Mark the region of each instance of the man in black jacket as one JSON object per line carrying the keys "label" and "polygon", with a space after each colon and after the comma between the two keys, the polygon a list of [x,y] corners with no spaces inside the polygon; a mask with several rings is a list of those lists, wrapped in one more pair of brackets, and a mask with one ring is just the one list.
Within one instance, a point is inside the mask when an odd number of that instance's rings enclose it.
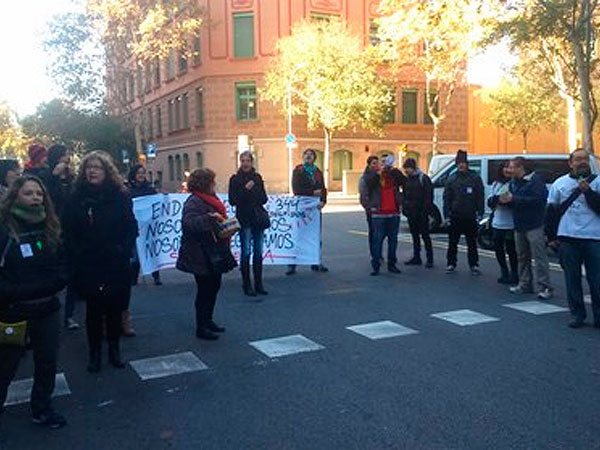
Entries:
{"label": "man in black jacket", "polygon": [[484,191],[483,182],[476,172],[469,170],[467,152],[463,150],[458,150],[455,161],[458,170],[448,178],[445,187],[443,201],[444,217],[449,223],[449,245],[447,255],[447,274],[455,273],[457,262],[457,250],[460,237],[463,233],[466,238],[468,249],[468,260],[472,275],[480,275],[476,237],[477,233],[477,217],[484,214]]}
{"label": "man in black jacket", "polygon": [[417,167],[416,162],[413,158],[409,158],[404,161],[403,167],[406,175],[406,179],[403,188],[404,197],[403,200],[403,213],[407,218],[413,241],[413,257],[409,260],[405,262],[405,265],[421,265],[422,261],[420,253],[421,249],[420,241],[422,237],[425,246],[427,262],[425,268],[433,268],[433,251],[431,238],[429,232],[429,215],[432,209],[433,199],[433,193],[431,179]]}

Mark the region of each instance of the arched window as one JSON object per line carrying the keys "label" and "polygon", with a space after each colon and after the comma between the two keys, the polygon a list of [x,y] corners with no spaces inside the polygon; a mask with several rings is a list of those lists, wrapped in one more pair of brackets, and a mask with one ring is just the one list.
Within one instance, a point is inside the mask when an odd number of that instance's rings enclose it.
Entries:
{"label": "arched window", "polygon": [[202,152],[197,152],[196,155],[196,168],[203,168],[203,156]]}
{"label": "arched window", "polygon": [[342,180],[344,170],[352,170],[353,166],[353,155],[351,151],[347,150],[336,150],[333,155],[333,180]]}
{"label": "arched window", "polygon": [[179,181],[183,180],[182,179],[182,164],[181,157],[180,155],[176,155],[175,158],[175,163],[176,179]]}
{"label": "arched window", "polygon": [[183,153],[183,171],[185,172],[189,172],[190,170],[190,163],[189,156],[186,152],[184,155]]}
{"label": "arched window", "polygon": [[174,163],[173,156],[171,155],[169,156],[168,157],[168,165],[169,177],[169,181],[174,181]]}

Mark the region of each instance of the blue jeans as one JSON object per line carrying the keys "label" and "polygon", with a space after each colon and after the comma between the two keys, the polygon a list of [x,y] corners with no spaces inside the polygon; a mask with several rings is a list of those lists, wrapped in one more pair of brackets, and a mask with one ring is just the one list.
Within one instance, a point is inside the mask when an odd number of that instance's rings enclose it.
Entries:
{"label": "blue jeans", "polygon": [[577,320],[585,320],[587,315],[584,301],[582,285],[582,272],[581,268],[582,264],[585,266],[587,279],[591,294],[592,304],[592,309],[594,316],[595,323],[600,323],[600,241],[596,241],[583,239],[566,239],[560,241],[560,262],[564,272],[569,306],[572,316]]}
{"label": "blue jeans", "polygon": [[264,230],[248,227],[240,229],[241,251],[241,255],[240,259],[242,264],[250,264],[250,255],[253,255],[252,264],[255,265],[259,262],[262,262],[263,256],[263,248]]}
{"label": "blue jeans", "polygon": [[380,269],[383,247],[383,242],[386,237],[388,241],[388,254],[387,259],[388,267],[393,266],[397,263],[396,253],[397,247],[397,239],[400,222],[400,216],[386,217],[382,217],[372,216],[373,238],[373,251],[371,264],[374,270]]}

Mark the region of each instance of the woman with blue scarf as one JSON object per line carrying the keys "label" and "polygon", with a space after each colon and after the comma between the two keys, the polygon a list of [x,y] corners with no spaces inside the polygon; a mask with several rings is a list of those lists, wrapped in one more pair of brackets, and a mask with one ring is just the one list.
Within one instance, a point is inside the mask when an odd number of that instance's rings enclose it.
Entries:
{"label": "woman with blue scarf", "polygon": [[[326,203],[327,199],[327,190],[325,186],[324,177],[320,169],[315,165],[316,157],[316,150],[309,148],[303,152],[303,164],[299,165],[294,169],[292,177],[292,186],[294,195],[301,196],[320,197],[320,202],[318,208],[322,209]],[[311,265],[311,270],[318,272],[328,272],[328,270],[323,264]],[[286,275],[294,275],[296,272],[296,265],[289,265]]]}

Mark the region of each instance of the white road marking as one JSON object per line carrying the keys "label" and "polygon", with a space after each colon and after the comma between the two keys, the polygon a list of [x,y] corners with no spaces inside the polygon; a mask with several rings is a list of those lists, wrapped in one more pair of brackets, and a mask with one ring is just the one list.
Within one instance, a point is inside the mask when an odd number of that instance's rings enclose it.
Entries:
{"label": "white road marking", "polygon": [[380,321],[378,322],[368,323],[345,327],[349,330],[373,340],[404,336],[418,333],[418,331],[401,325],[391,321]]}
{"label": "white road marking", "polygon": [[270,358],[273,358],[324,349],[323,346],[301,335],[290,335],[281,337],[256,341],[250,342],[250,345]]}
{"label": "white road marking", "polygon": [[527,301],[523,302],[504,304],[505,307],[525,312],[536,315],[540,315],[561,312],[565,312],[570,311],[566,308],[562,307],[538,301]]}
{"label": "white road marking", "polygon": [[482,314],[468,309],[464,309],[462,310],[458,310],[446,312],[431,314],[432,317],[447,321],[460,326],[469,326],[484,323],[500,321],[500,319]]}
{"label": "white road marking", "polygon": [[[31,392],[33,385],[33,378],[14,381],[9,385],[7,398],[4,406],[8,406],[26,403],[30,401]],[[56,375],[55,382],[55,388],[52,396],[54,397],[70,395],[71,392],[64,373],[60,373]]]}
{"label": "white road marking", "polygon": [[179,374],[207,370],[208,366],[204,363],[192,352],[180,353],[133,361],[129,362],[132,367],[137,373],[141,380],[145,381]]}

